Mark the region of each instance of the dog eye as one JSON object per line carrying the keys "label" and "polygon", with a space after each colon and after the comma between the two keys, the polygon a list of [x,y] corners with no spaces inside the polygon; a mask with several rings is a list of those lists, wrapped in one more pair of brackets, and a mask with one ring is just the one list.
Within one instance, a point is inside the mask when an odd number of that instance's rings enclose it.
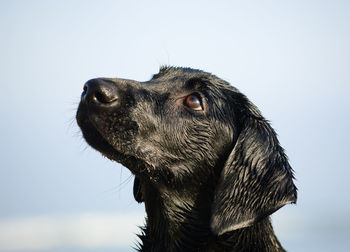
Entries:
{"label": "dog eye", "polygon": [[203,110],[203,109],[200,98],[199,99],[198,95],[192,94],[188,96],[187,96],[184,101],[184,104],[188,107],[194,110],[198,111]]}

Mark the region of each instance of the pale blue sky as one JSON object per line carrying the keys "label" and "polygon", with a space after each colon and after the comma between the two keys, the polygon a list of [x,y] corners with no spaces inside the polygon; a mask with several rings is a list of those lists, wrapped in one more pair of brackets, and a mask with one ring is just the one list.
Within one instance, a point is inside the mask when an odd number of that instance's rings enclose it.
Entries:
{"label": "pale blue sky", "polygon": [[[228,81],[248,96],[272,123],[296,173],[299,197],[297,206],[287,206],[274,215],[273,222],[280,239],[289,251],[340,251],[349,250],[350,222],[349,176],[350,136],[350,1],[329,1],[295,0],[291,1],[151,1],[0,1],[0,70],[1,74],[0,111],[0,251],[39,251],[115,251],[120,247],[121,251],[131,251],[136,225],[142,225],[143,206],[135,203],[132,196],[132,179],[128,170],[104,158],[85,144],[74,121],[75,112],[84,81],[98,76],[130,78],[142,81],[150,78],[162,64],[193,67],[211,72]],[[102,232],[107,240],[87,243],[85,238],[98,235],[81,232],[94,226],[90,219],[104,227],[103,223],[110,223],[114,230],[105,227]],[[39,239],[41,229],[52,233],[50,237]],[[34,242],[22,238],[32,232]],[[72,228],[58,230],[59,223]],[[68,239],[61,237],[64,232]]]}

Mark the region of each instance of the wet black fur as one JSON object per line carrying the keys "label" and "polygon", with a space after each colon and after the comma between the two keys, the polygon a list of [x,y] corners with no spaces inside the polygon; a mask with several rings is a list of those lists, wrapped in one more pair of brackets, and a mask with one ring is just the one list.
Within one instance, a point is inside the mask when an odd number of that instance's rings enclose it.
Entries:
{"label": "wet black fur", "polygon": [[[185,68],[163,67],[150,81],[142,82],[120,79],[91,79],[88,84],[104,88],[94,94],[99,102],[93,101],[85,89],[77,114],[77,120],[87,142],[107,157],[124,165],[135,175],[134,188],[134,197],[139,202],[144,202],[147,214],[146,226],[142,229],[140,251],[284,251],[274,233],[268,216],[287,203],[296,203],[296,188],[293,182],[293,172],[272,128],[259,111],[243,94],[223,80],[206,72]],[[184,100],[191,93],[201,98],[203,111],[195,111],[185,105]]]}

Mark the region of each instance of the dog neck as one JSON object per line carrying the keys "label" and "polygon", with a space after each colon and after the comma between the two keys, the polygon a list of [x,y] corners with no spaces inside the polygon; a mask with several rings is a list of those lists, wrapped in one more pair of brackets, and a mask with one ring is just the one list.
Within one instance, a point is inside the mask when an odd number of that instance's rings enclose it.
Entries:
{"label": "dog neck", "polygon": [[[220,236],[214,235],[210,228],[210,220],[212,196],[210,186],[206,185],[206,189],[203,193],[198,186],[197,193],[188,195],[184,192],[170,193],[160,190],[147,183],[147,186],[143,184],[142,188],[147,215],[146,226],[143,230],[143,235],[139,236],[142,242],[140,251],[218,251],[214,249],[220,248],[220,251],[285,251],[282,247],[274,233],[272,226],[268,217],[260,221],[249,227],[228,232]],[[207,200],[200,200],[203,196]],[[198,205],[199,201],[203,205]]]}

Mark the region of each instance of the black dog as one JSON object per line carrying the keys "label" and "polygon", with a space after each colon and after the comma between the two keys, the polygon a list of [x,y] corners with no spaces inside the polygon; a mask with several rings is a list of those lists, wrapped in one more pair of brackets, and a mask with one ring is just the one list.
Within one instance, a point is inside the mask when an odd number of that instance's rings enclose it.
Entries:
{"label": "black dog", "polygon": [[296,188],[293,182],[293,172],[272,128],[262,116],[259,111],[244,95],[224,81],[211,74],[187,68],[164,67],[149,81],[143,82],[121,79],[92,79],[85,84],[77,114],[77,121],[87,142],[105,156],[124,165],[135,175],[134,188],[134,197],[139,202],[144,202],[147,214],[146,226],[141,237],[140,251],[284,251],[274,233],[268,216],[286,204],[295,203],[297,197]]}

